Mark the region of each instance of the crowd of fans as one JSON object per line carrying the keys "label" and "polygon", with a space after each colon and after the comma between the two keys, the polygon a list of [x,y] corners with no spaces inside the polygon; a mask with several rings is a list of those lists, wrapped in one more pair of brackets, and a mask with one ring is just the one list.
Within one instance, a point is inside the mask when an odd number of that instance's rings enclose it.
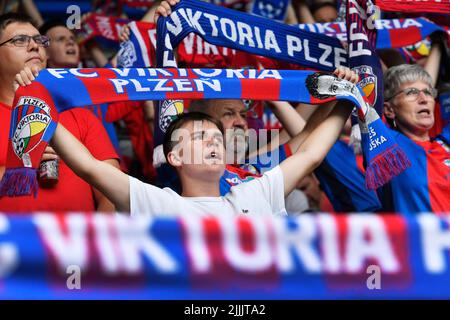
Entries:
{"label": "crowd of fans", "polygon": [[[367,189],[364,184],[364,159],[349,142],[351,105],[334,103],[328,108],[277,101],[252,102],[239,100],[200,100],[186,101],[185,113],[168,128],[164,145],[165,163],[154,166],[153,134],[156,103],[151,101],[114,103],[107,106],[88,106],[61,112],[59,125],[52,142],[46,149],[41,162],[57,160],[59,164],[58,182],[50,186],[41,184],[37,196],[0,197],[0,212],[56,211],[123,211],[135,215],[143,213],[176,213],[180,211],[207,213],[229,212],[251,214],[296,215],[307,212],[391,212],[414,213],[428,211],[439,213],[450,212],[450,138],[448,123],[439,103],[439,97],[450,91],[447,34],[438,31],[412,48],[378,50],[384,73],[384,123],[393,133],[397,142],[409,158],[411,166],[388,184],[375,191]],[[13,100],[17,86],[29,84],[45,68],[103,67],[116,66],[118,45],[96,38],[80,41],[79,30],[69,29],[65,20],[46,20],[32,0],[0,1],[0,176],[4,174]],[[343,21],[342,4],[331,0],[292,0],[284,22],[291,25]],[[170,139],[170,133],[177,128],[188,128],[194,137],[192,144],[183,148],[195,147],[196,133],[193,121],[201,121],[213,134],[199,134],[206,151],[202,164],[188,164]],[[248,133],[250,129],[276,129],[278,134],[259,150],[248,151]],[[115,1],[92,1],[92,11],[83,13],[81,25],[94,13],[126,18]],[[168,15],[176,0],[156,1],[142,12],[141,21],[154,22],[160,16]],[[357,75],[348,69],[338,68],[334,72],[338,77],[356,83]],[[212,57],[204,67],[225,68],[227,63],[216,57]],[[449,16],[429,13],[429,19],[448,26]],[[262,155],[277,156],[268,166],[252,160]],[[383,13],[384,18],[418,17],[405,12],[401,13]],[[123,25],[119,37],[123,43],[130,37],[130,27]],[[244,12],[252,1],[235,1]],[[229,161],[225,164],[225,149],[234,150]],[[185,61],[182,67],[200,67]]]}

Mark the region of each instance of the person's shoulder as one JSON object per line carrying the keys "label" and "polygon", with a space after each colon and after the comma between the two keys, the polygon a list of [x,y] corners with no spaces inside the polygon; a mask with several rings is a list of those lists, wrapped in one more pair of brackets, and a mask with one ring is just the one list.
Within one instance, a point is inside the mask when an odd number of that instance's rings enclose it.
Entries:
{"label": "person's shoulder", "polygon": [[263,176],[270,176],[277,175],[281,174],[282,176],[282,171],[280,165],[278,165],[269,170],[264,173]]}

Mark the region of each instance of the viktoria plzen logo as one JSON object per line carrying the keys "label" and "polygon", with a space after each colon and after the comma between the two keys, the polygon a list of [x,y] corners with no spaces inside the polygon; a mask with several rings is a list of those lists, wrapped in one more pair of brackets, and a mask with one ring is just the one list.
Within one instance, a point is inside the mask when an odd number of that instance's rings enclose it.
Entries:
{"label": "viktoria plzen logo", "polygon": [[166,131],[172,121],[176,119],[177,115],[183,113],[183,109],[184,109],[182,100],[166,100],[162,102],[160,110],[160,119],[159,123],[160,129],[164,132]]}
{"label": "viktoria plzen logo", "polygon": [[132,67],[134,62],[137,61],[137,57],[136,52],[134,45],[131,41],[128,41],[121,43],[120,47],[121,47],[118,54],[118,65],[125,68]]}
{"label": "viktoria plzen logo", "polygon": [[377,79],[373,72],[372,67],[364,65],[365,66],[361,66],[353,68],[353,71],[359,75],[359,80],[358,84],[363,91],[371,107],[374,107],[377,99]]}
{"label": "viktoria plzen logo", "polygon": [[32,97],[21,97],[15,109],[14,114],[15,120],[14,127],[15,129],[12,140],[13,149],[18,158],[22,158],[36,147],[43,138],[46,131],[52,120],[49,106],[42,100]]}

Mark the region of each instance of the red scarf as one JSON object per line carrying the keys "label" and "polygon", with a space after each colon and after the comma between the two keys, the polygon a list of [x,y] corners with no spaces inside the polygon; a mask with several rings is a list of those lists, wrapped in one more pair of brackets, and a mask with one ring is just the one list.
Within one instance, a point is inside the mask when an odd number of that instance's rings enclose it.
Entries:
{"label": "red scarf", "polygon": [[406,12],[433,13],[450,14],[450,0],[393,0],[376,0],[376,4],[380,9],[385,11]]}

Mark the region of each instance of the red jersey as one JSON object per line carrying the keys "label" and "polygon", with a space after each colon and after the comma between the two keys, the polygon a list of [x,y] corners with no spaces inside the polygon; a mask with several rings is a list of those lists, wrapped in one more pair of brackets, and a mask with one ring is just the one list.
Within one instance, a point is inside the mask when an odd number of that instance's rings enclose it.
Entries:
{"label": "red jersey", "polygon": [[[96,207],[92,187],[78,176],[60,159],[59,168],[59,181],[54,188],[47,189],[39,188],[36,199],[32,196],[10,197],[0,197],[0,211],[7,212],[23,212],[43,210],[50,211],[94,211]],[[84,144],[94,157],[100,160],[117,159],[118,157],[105,130],[100,122],[91,111],[80,108],[76,108],[60,113],[59,118],[59,122],[79,140]],[[2,106],[0,110],[1,127],[0,128],[0,155],[1,163],[4,165],[6,157],[7,138],[9,134],[11,108]]]}

